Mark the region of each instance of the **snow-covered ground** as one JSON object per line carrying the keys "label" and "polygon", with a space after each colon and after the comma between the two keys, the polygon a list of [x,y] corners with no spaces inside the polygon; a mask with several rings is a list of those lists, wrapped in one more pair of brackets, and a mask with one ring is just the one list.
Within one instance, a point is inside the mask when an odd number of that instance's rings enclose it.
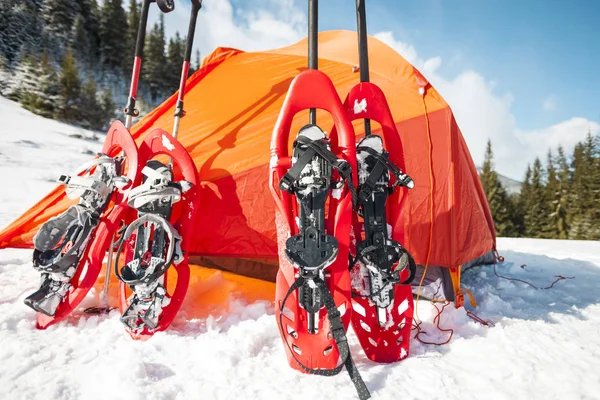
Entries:
{"label": "snow-covered ground", "polygon": [[[288,367],[270,301],[247,304],[242,300],[233,300],[228,313],[201,318],[189,318],[189,303],[185,303],[181,314],[168,331],[157,334],[147,342],[134,342],[124,331],[116,311],[106,315],[94,316],[78,313],[45,331],[35,330],[35,313],[23,304],[23,298],[35,289],[39,276],[30,266],[30,251],[7,249],[0,252],[0,398],[5,399],[304,399],[309,398],[356,399],[354,388],[345,372],[333,378],[302,375]],[[447,346],[433,346],[411,341],[411,356],[400,363],[389,365],[376,364],[366,359],[352,333],[350,342],[356,363],[374,399],[600,399],[600,243],[519,239],[499,239],[499,251],[507,260],[498,267],[498,273],[526,280],[539,287],[549,286],[557,274],[575,278],[557,282],[551,290],[536,290],[522,283],[504,280],[495,276],[491,267],[474,268],[464,273],[463,285],[472,291],[479,304],[475,312],[484,319],[493,321],[494,327],[483,326],[468,318],[464,309],[447,308],[442,315],[442,327],[454,329],[454,337]],[[88,139],[93,133],[35,116],[21,109],[14,103],[0,97],[0,230],[51,189],[55,178],[89,159],[88,153],[100,150],[101,142]],[[419,301],[418,310],[428,340],[444,340],[446,336],[432,325],[434,309],[427,301]],[[82,306],[94,305],[98,297],[94,290]]]}

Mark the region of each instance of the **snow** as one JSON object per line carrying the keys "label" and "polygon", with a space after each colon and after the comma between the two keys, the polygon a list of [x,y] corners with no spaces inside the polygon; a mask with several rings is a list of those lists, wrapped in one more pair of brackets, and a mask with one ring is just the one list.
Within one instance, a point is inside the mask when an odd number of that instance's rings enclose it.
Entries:
{"label": "snow", "polygon": [[[248,304],[242,299],[233,298],[228,313],[199,317],[194,314],[194,304],[184,303],[180,314],[168,331],[159,333],[146,342],[134,341],[125,333],[116,310],[106,315],[89,315],[77,312],[59,324],[44,331],[35,330],[35,313],[23,304],[23,299],[38,287],[39,277],[30,265],[31,251],[5,248],[0,254],[0,399],[271,399],[319,398],[336,399],[356,399],[354,388],[346,372],[332,378],[303,375],[288,366],[274,316],[273,304],[267,300]],[[502,239],[498,241],[499,251],[507,260],[496,268],[499,274],[526,280],[539,287],[549,286],[557,274],[576,278],[558,282],[551,290],[537,290],[518,282],[504,280],[495,276],[491,267],[473,268],[463,273],[463,285],[474,293],[479,305],[473,312],[494,323],[493,327],[482,326],[467,317],[465,309],[445,308],[440,326],[454,329],[454,336],[448,345],[438,347],[411,341],[409,357],[397,364],[375,364],[364,357],[354,333],[349,334],[350,346],[358,368],[375,399],[600,399],[600,379],[597,372],[600,366],[600,242]],[[92,137],[90,132],[34,116],[0,97],[0,117],[3,122],[0,135],[0,228],[7,225],[51,189],[57,176],[70,171],[100,149],[101,142],[68,137],[73,134]],[[424,339],[444,341],[448,334],[436,330],[432,322],[435,310],[427,301],[419,301],[418,313],[423,321]],[[84,302],[82,308],[100,304],[100,292],[97,285]]]}

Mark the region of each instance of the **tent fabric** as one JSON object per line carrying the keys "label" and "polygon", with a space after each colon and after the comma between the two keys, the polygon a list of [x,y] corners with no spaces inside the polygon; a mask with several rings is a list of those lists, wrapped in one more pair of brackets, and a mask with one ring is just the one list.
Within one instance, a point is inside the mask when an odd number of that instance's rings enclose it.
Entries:
{"label": "tent fabric", "polygon": [[[247,270],[244,274],[268,280],[277,268],[275,209],[268,187],[269,145],[272,131],[290,83],[299,72],[307,68],[307,39],[291,46],[268,51],[248,52],[227,48],[219,48],[206,58],[201,68],[187,81],[186,115],[181,122],[178,139],[190,153],[197,167],[201,184],[200,205],[190,249],[192,256],[209,257],[212,262],[225,259],[226,268],[233,272]],[[385,93],[403,143],[408,174],[412,176],[416,185],[408,194],[400,223],[392,229],[404,229],[405,247],[414,255],[416,263],[447,267],[457,267],[486,253],[495,247],[495,231],[489,208],[468,149],[449,106],[423,75],[390,47],[369,36],[371,81],[380,87]],[[357,40],[357,32],[329,31],[319,33],[319,68],[331,78],[342,101],[351,88],[359,82]],[[32,247],[32,236],[48,218],[67,208],[69,204],[62,188],[57,188],[0,233],[0,247]],[[132,134],[137,142],[152,128],[171,130],[176,99],[175,94],[132,127]],[[332,117],[318,109],[317,120],[326,131],[333,126]],[[297,115],[291,128],[295,133],[308,119],[308,112]],[[261,259],[250,268],[235,259]],[[354,123],[357,140],[364,134],[362,124]]]}
{"label": "tent fabric", "polygon": [[435,301],[455,301],[455,295],[450,275],[449,269],[447,268],[436,266],[428,266],[426,276],[422,279],[425,269],[423,265],[418,265],[415,277],[412,283],[412,291],[414,296],[419,296],[420,299]]}

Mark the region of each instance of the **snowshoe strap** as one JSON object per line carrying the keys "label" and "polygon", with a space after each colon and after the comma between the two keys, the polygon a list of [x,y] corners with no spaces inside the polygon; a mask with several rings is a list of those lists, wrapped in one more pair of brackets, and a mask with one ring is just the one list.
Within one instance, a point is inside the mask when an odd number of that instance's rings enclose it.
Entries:
{"label": "snowshoe strap", "polygon": [[[116,255],[115,266],[115,273],[118,279],[129,285],[146,284],[155,280],[162,276],[172,263],[178,264],[183,260],[183,256],[180,246],[181,237],[175,228],[164,218],[158,215],[150,214],[144,214],[129,225],[122,237],[119,249]],[[145,260],[148,265],[142,265],[141,259],[145,254],[136,254],[136,257],[119,270],[119,258],[123,250],[124,245],[134,232],[139,235],[138,229],[142,228],[145,224],[150,222],[155,224],[160,227],[154,231],[155,236],[164,232],[169,240],[169,244],[165,253],[160,255],[153,254],[149,260]],[[149,250],[153,250],[151,244]]]}
{"label": "snowshoe strap", "polygon": [[414,183],[411,177],[406,174],[389,159],[387,152],[380,153],[370,147],[360,146],[356,148],[358,152],[363,151],[376,158],[376,162],[365,182],[360,185],[359,199],[363,202],[371,195],[386,170],[390,171],[396,179],[392,187],[399,186],[410,188],[414,188]]}
{"label": "snowshoe strap", "polygon": [[72,267],[76,267],[83,253],[83,247],[86,244],[92,229],[98,224],[98,218],[94,217],[90,211],[81,205],[77,204],[70,207],[64,212],[44,223],[34,237],[34,242],[33,265],[35,269],[53,273],[60,272],[65,272]]}
{"label": "snowshoe strap", "polygon": [[343,181],[346,181],[352,196],[352,200],[353,208],[355,208],[357,203],[357,196],[356,189],[352,180],[352,169],[349,163],[342,159],[338,159],[327,147],[325,140],[313,140],[305,136],[299,135],[294,143],[294,148],[298,145],[306,146],[306,149],[300,157],[282,178],[279,185],[281,190],[294,194],[294,183],[300,176],[306,165],[312,160],[314,156],[318,156],[324,160],[335,169],[337,170]]}
{"label": "snowshoe strap", "polygon": [[[68,187],[67,194],[68,198],[75,199],[81,197],[85,191],[90,190],[95,192],[103,198],[106,199],[113,189],[108,185],[112,182],[106,182],[98,178],[93,175],[89,176],[78,176],[62,175],[58,178],[58,182]],[[103,164],[110,164],[116,167],[117,160],[104,154],[99,154],[98,158],[93,159],[77,168],[77,171],[82,171],[89,172],[94,167]]]}
{"label": "snowshoe strap", "polygon": [[92,177],[61,175],[57,181],[70,189],[74,189],[76,191],[67,191],[68,197],[72,199],[78,198],[83,193],[78,190],[91,190],[95,192],[103,198],[108,197],[112,190],[107,184],[99,179]]}
{"label": "snowshoe strap", "polygon": [[186,180],[180,183],[165,179],[164,175],[155,169],[145,166],[141,171],[147,178],[144,183],[131,190],[129,195],[128,204],[133,208],[138,209],[149,203],[166,198],[169,198],[171,204],[178,202],[181,198],[181,193],[187,191],[192,186]]}
{"label": "snowshoe strap", "polygon": [[340,313],[336,306],[332,295],[323,279],[317,276],[312,279],[316,286],[320,290],[327,313],[330,324],[331,334],[335,341],[343,363],[332,369],[312,369],[304,365],[295,355],[295,353],[288,343],[283,327],[284,326],[282,318],[286,302],[290,295],[305,284],[308,279],[300,275],[290,287],[283,300],[280,307],[280,329],[285,342],[288,347],[290,353],[301,368],[307,373],[322,376],[332,376],[336,375],[345,367],[356,389],[360,400],[365,400],[371,398],[370,393],[358,371],[351,356],[345,329],[341,317]]}
{"label": "snowshoe strap", "polygon": [[399,249],[398,253],[399,255],[398,260],[402,258],[402,253],[406,254],[408,258],[409,276],[406,280],[400,282],[400,273],[405,269],[403,268],[398,269],[390,274],[385,271],[381,270],[378,272],[383,275],[383,279],[394,284],[408,284],[412,282],[416,273],[416,264],[411,254],[396,241],[387,239],[385,245],[374,245],[366,246],[353,258],[349,255],[349,270],[352,270],[358,261],[364,261],[366,255],[379,249],[392,247],[395,250]]}

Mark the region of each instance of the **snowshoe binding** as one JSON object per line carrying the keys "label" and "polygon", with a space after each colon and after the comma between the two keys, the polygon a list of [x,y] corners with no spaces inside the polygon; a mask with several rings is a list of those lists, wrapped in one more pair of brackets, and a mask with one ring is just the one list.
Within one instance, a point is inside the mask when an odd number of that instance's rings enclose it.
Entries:
{"label": "snowshoe binding", "polygon": [[[337,158],[331,151],[328,139],[323,131],[316,125],[307,125],[301,129],[293,146],[292,166],[279,182],[280,189],[294,195],[298,201],[299,216],[297,221],[299,233],[288,238],[285,245],[285,253],[289,261],[297,271],[296,279],[287,292],[280,305],[279,325],[285,338],[284,325],[288,327],[288,333],[298,339],[297,332],[289,332],[289,326],[283,322],[287,300],[294,291],[298,291],[297,298],[299,306],[307,312],[306,331],[313,335],[319,334],[320,312],[324,307],[331,329],[330,333],[337,345],[340,357],[343,363],[331,369],[311,368],[303,364],[297,356],[303,351],[293,344],[289,352],[305,372],[318,375],[331,376],[340,372],[342,368],[346,367],[362,399],[369,398],[369,393],[350,355],[344,324],[331,292],[326,282],[328,267],[337,259],[339,247],[337,238],[327,233],[325,211],[327,201],[333,190],[341,190],[345,181],[352,192],[355,201],[355,194],[350,164]],[[331,352],[332,347],[328,346],[324,354]],[[287,347],[291,345],[286,341]]]}
{"label": "snowshoe binding", "polygon": [[[115,272],[118,278],[130,288],[133,292],[128,300],[129,304],[122,315],[121,320],[131,332],[140,332],[145,329],[152,330],[157,328],[163,308],[171,302],[166,290],[165,275],[171,264],[178,264],[184,259],[181,248],[181,237],[175,228],[169,222],[173,206],[190,187],[186,181],[174,182],[171,167],[155,160],[149,160],[141,172],[145,176],[143,184],[131,190],[128,202],[130,206],[138,211],[138,218],[127,227],[115,260]],[[128,240],[133,250],[132,258],[119,269],[119,258]]]}
{"label": "snowshoe binding", "polygon": [[[414,188],[414,182],[391,161],[383,147],[383,140],[378,135],[368,135],[357,146],[357,156],[359,185],[358,190],[358,216],[363,218],[364,240],[359,240],[356,246],[356,256],[351,258],[349,267],[351,272],[354,300],[362,304],[364,314],[373,309],[377,310],[368,322],[361,320],[368,315],[356,316],[361,319],[358,329],[360,334],[364,330],[371,334],[368,345],[388,347],[387,351],[382,352],[392,355],[393,344],[381,338],[387,335],[383,332],[390,330],[399,337],[390,341],[396,341],[395,345],[401,345],[402,341],[401,331],[410,333],[410,326],[406,327],[405,318],[400,318],[402,313],[409,307],[408,300],[405,305],[402,300],[407,296],[412,296],[410,290],[397,290],[399,285],[408,285],[414,278],[416,267],[415,261],[408,251],[398,242],[392,239],[391,230],[386,214],[386,202],[396,187]],[[407,356],[407,349],[398,348],[398,360]],[[390,185],[390,173],[395,179]],[[379,344],[376,339],[377,335],[381,339]],[[376,357],[366,351],[371,358]],[[395,360],[393,356],[388,361]]]}
{"label": "snowshoe binding", "polygon": [[115,187],[123,187],[129,180],[119,175],[122,159],[109,157],[102,154],[88,165],[84,174],[80,176],[62,175],[58,181],[67,186],[66,193],[72,199],[80,198],[79,203],[72,206],[63,213],[47,221],[40,229],[34,238],[33,268],[41,272],[41,284],[39,289],[24,300],[25,304],[33,309],[50,317],[54,316],[58,307],[70,291],[71,283],[87,250],[90,241],[109,202],[110,196]]}

